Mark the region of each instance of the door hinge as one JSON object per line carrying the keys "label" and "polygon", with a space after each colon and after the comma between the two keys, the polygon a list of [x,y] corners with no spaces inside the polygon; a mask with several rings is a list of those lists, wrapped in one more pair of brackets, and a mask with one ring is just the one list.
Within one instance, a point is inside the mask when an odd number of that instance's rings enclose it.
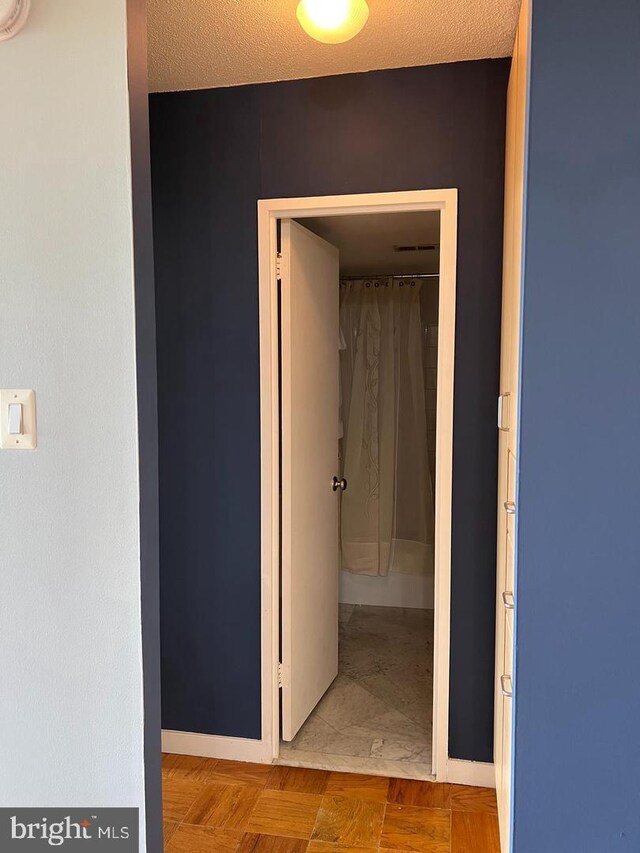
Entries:
{"label": "door hinge", "polygon": [[282,254],[279,252],[277,252],[276,257],[276,275],[278,280],[281,280],[282,276]]}
{"label": "door hinge", "polygon": [[509,432],[509,403],[510,393],[507,392],[498,396],[498,429],[501,431]]}
{"label": "door hinge", "polygon": [[286,676],[286,670],[282,662],[279,662],[277,670],[278,688],[282,688],[287,685]]}

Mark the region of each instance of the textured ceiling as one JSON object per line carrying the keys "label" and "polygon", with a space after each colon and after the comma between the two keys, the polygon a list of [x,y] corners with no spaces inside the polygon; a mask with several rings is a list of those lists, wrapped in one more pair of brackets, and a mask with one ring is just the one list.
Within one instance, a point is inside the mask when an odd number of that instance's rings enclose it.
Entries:
{"label": "textured ceiling", "polygon": [[370,18],[363,31],[352,41],[337,45],[323,45],[309,38],[298,25],[295,12],[298,0],[147,0],[149,33],[149,67],[151,92],[207,88],[400,67],[504,56],[511,54],[520,0],[369,0]]}

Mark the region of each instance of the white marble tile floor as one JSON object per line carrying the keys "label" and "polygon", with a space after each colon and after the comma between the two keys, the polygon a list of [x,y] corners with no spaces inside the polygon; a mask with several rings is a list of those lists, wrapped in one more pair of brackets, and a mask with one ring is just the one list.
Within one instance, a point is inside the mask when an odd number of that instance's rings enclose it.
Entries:
{"label": "white marble tile floor", "polygon": [[433,675],[433,610],[340,605],[339,674],[292,743],[282,743],[279,764],[424,779],[431,778]]}

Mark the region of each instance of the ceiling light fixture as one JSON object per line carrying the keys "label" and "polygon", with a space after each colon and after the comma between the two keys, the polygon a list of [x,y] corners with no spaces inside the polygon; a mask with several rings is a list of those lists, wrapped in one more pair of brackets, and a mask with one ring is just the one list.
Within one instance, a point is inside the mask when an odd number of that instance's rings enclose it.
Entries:
{"label": "ceiling light fixture", "polygon": [[8,39],[14,36],[21,30],[25,23],[29,12],[31,0],[0,0],[0,42]]}
{"label": "ceiling light fixture", "polygon": [[369,16],[369,8],[366,0],[300,0],[297,9],[298,21],[307,34],[319,42],[330,44],[343,43],[355,37],[364,27]]}

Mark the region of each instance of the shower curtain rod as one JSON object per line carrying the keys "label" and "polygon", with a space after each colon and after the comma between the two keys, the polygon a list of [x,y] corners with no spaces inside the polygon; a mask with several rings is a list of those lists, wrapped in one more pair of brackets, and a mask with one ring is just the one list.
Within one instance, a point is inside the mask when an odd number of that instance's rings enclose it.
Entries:
{"label": "shower curtain rod", "polygon": [[388,274],[371,274],[349,275],[341,275],[339,280],[364,280],[385,278],[406,279],[440,278],[439,273],[433,274]]}

